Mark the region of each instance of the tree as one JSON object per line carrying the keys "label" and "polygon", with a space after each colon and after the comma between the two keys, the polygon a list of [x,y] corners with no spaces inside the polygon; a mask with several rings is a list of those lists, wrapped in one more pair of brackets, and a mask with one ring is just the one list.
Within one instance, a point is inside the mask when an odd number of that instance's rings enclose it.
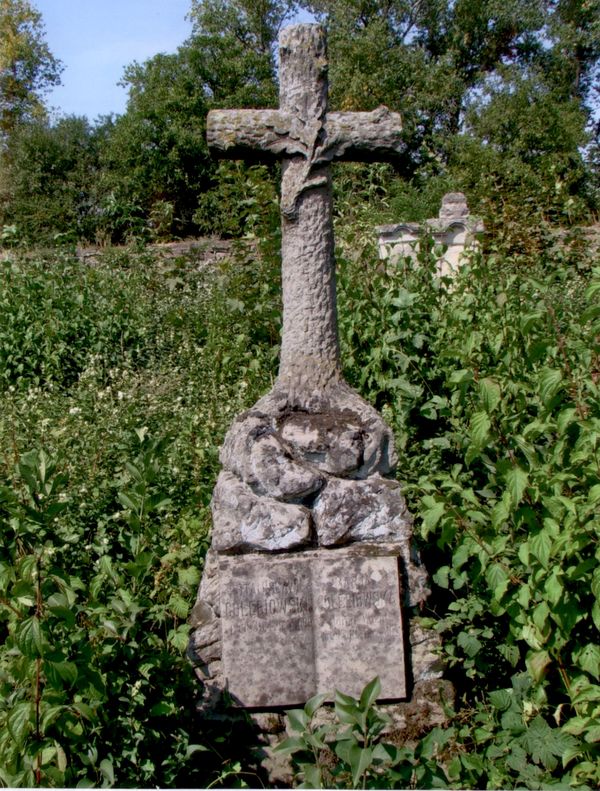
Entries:
{"label": "tree", "polygon": [[580,153],[587,140],[586,127],[593,116],[594,88],[597,82],[600,47],[600,0],[445,0],[313,0],[306,4],[329,29],[331,95],[334,108],[366,110],[383,103],[402,113],[407,149],[396,171],[414,184],[438,176],[447,186],[464,187],[475,199],[483,198],[484,184],[494,191],[504,188],[517,189],[519,202],[535,198],[539,191],[549,201],[556,184],[569,207],[574,192],[581,192],[590,175]]}
{"label": "tree", "polygon": [[295,6],[294,0],[193,0],[190,15],[193,26],[193,32],[189,44],[195,54],[198,70],[209,98],[215,106],[228,105],[242,107],[276,106],[277,102],[276,73],[274,48],[280,28],[289,18]]}
{"label": "tree", "polygon": [[6,140],[20,122],[42,117],[45,113],[43,99],[44,91],[53,86],[59,84],[62,67],[60,63],[51,53],[45,41],[41,14],[26,0],[0,0],[0,138]]}
{"label": "tree", "polygon": [[[128,215],[136,226],[145,218],[159,235],[189,233],[199,193],[208,188],[212,164],[209,159],[205,139],[205,125],[207,103],[197,69],[194,52],[186,44],[173,54],[159,54],[142,64],[132,63],[126,70],[122,83],[130,89],[126,113],[117,119],[109,133],[103,156],[104,172],[104,191],[109,199],[104,211],[109,225],[111,211],[116,220],[118,214]],[[122,217],[122,228],[107,229],[113,238],[128,232],[126,217]]]}
{"label": "tree", "polygon": [[94,240],[99,216],[99,150],[102,138],[100,127],[92,128],[85,117],[67,116],[51,124],[45,119],[35,119],[19,125],[19,134],[12,136],[2,172],[6,175],[5,193],[0,197],[0,226],[15,224],[20,239],[34,243],[81,239]]}

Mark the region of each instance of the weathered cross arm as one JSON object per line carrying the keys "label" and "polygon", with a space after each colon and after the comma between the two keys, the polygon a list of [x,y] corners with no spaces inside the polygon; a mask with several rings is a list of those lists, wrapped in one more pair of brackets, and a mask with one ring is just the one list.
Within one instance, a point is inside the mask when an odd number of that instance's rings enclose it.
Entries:
{"label": "weathered cross arm", "polygon": [[[312,124],[308,125],[292,114],[279,110],[213,110],[207,116],[207,139],[209,147],[216,155],[229,158],[260,159],[301,155],[316,166],[333,161],[380,161],[385,158],[395,158],[404,151],[405,145],[401,133],[401,117],[384,106],[370,112],[333,112],[326,115],[325,122],[316,135]],[[311,143],[316,137],[316,145],[313,152]]]}

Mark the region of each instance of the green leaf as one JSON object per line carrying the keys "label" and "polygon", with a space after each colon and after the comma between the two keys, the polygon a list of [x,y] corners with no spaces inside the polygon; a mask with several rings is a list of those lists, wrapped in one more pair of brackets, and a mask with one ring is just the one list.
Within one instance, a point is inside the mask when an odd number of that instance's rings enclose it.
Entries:
{"label": "green leaf", "polygon": [[551,728],[539,714],[530,724],[522,738],[523,744],[535,763],[542,763],[545,768],[550,771],[555,769],[559,758],[567,751],[572,749],[577,744],[574,738],[570,735],[557,728]]}
{"label": "green leaf", "polygon": [[600,501],[600,484],[596,484],[590,488],[588,494],[588,499],[590,503],[594,504]]}
{"label": "green leaf", "polygon": [[486,570],[485,575],[489,587],[494,594],[495,598],[499,598],[495,592],[502,588],[506,589],[506,584],[508,581],[508,575],[503,566],[498,563],[491,563]]}
{"label": "green leaf", "polygon": [[297,736],[295,737],[289,737],[277,744],[274,750],[281,753],[290,754],[307,750],[308,746],[306,742],[302,737]]}
{"label": "green leaf", "polygon": [[592,684],[588,684],[584,683],[577,686],[572,694],[572,700],[573,704],[577,704],[589,701],[597,703],[600,703],[600,686]]}
{"label": "green leaf", "polygon": [[531,553],[540,563],[544,568],[548,567],[553,541],[545,528],[538,533],[530,538],[529,542]]}
{"label": "green leaf", "polygon": [[425,527],[427,528],[426,535],[433,530],[443,515],[444,514],[445,506],[443,502],[435,502],[432,506],[422,513],[423,522]]}
{"label": "green leaf", "polygon": [[513,700],[512,691],[503,689],[505,690],[498,690],[490,692],[489,696],[492,704],[495,708],[501,711],[507,710],[510,706]]}
{"label": "green leaf", "polygon": [[100,763],[99,768],[104,778],[105,782],[105,787],[111,787],[114,785],[115,781],[113,766],[112,761],[108,759],[103,759]]}
{"label": "green leaf", "polygon": [[23,620],[16,632],[15,639],[18,647],[24,656],[31,658],[35,658],[43,655],[43,640],[39,620],[35,615],[33,617]]}
{"label": "green leaf", "polygon": [[541,650],[544,642],[544,639],[535,625],[531,623],[527,623],[522,628],[522,637],[528,644],[532,648],[537,651]]}
{"label": "green leaf", "polygon": [[346,758],[344,758],[351,768],[353,785],[354,789],[358,787],[364,773],[371,764],[372,760],[372,749],[362,747],[355,742],[350,742],[348,747],[345,752]]}
{"label": "green leaf", "polygon": [[544,678],[547,670],[551,663],[551,658],[549,654],[546,650],[535,650],[528,653],[526,660],[527,667],[534,681],[539,682]]}
{"label": "green leaf", "polygon": [[314,789],[322,787],[322,781],[320,771],[318,765],[308,764],[301,764],[300,769],[303,775],[304,779],[303,787]]}
{"label": "green leaf", "polygon": [[491,518],[492,526],[497,530],[510,519],[511,511],[511,497],[508,492],[504,492],[502,498],[496,503],[491,512]]}
{"label": "green leaf", "polygon": [[369,710],[379,696],[381,692],[381,685],[379,677],[375,676],[364,688],[361,694],[359,702],[359,707],[364,711]]}
{"label": "green leaf", "polygon": [[498,652],[510,663],[513,668],[518,664],[520,657],[520,653],[518,647],[515,645],[499,645],[498,648]]}
{"label": "green leaf", "polygon": [[528,474],[518,466],[515,466],[510,468],[506,474],[505,479],[508,493],[509,493],[513,505],[518,505],[521,501],[527,485],[528,483]]}
{"label": "green leaf", "polygon": [[539,392],[544,405],[548,405],[549,401],[554,397],[561,387],[562,379],[562,372],[557,369],[544,368],[539,377]]}
{"label": "green leaf", "polygon": [[546,626],[550,614],[550,610],[546,602],[544,600],[534,607],[531,618],[540,631],[543,632]]}
{"label": "green leaf", "polygon": [[482,646],[481,642],[475,635],[465,632],[461,632],[458,636],[457,641],[458,645],[463,649],[468,657],[473,658],[481,650]]}
{"label": "green leaf", "polygon": [[19,748],[23,748],[27,735],[33,731],[34,723],[33,721],[34,717],[33,703],[29,702],[21,702],[16,704],[9,714],[6,721],[8,732]]}
{"label": "green leaf", "polygon": [[485,411],[474,412],[471,417],[470,424],[470,433],[473,444],[478,448],[482,448],[486,444],[489,434],[491,423],[488,415]]}
{"label": "green leaf", "polygon": [[591,675],[597,680],[600,680],[600,648],[594,644],[587,644],[579,653],[577,657],[577,663],[580,667]]}
{"label": "green leaf", "polygon": [[44,666],[45,672],[48,678],[52,682],[54,686],[58,687],[62,681],[70,685],[74,684],[78,676],[78,672],[76,664],[72,662],[52,662],[46,661]]}
{"label": "green leaf", "polygon": [[361,713],[357,707],[356,703],[348,704],[341,703],[336,700],[335,703],[335,711],[336,715],[341,722],[354,725],[360,723]]}
{"label": "green leaf", "polygon": [[304,710],[300,709],[295,709],[287,711],[287,717],[291,730],[295,732],[304,732],[308,726],[309,718]]}
{"label": "green leaf", "polygon": [[549,575],[544,584],[544,588],[548,601],[552,605],[556,605],[561,600],[564,591],[564,587],[558,570],[554,569],[550,575]]}
{"label": "green leaf", "polygon": [[327,694],[317,694],[308,700],[304,707],[304,711],[309,719],[314,715],[317,710],[321,707],[327,698]]}
{"label": "green leaf", "polygon": [[493,378],[485,377],[479,381],[480,396],[485,412],[490,413],[496,409],[501,400],[502,396],[501,389],[498,383]]}

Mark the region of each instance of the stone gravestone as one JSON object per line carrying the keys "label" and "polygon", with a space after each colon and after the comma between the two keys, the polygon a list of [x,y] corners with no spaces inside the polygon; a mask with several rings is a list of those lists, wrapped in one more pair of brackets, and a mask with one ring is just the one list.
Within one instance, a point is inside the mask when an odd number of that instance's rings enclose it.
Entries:
{"label": "stone gravestone", "polygon": [[396,261],[407,257],[416,261],[418,249],[422,238],[426,235],[431,235],[436,244],[444,246],[445,252],[437,261],[437,275],[442,276],[452,276],[460,267],[464,254],[478,246],[478,235],[485,231],[482,221],[470,215],[465,195],[458,192],[444,194],[438,218],[429,219],[422,223],[410,222],[377,226],[379,255],[382,260]]}
{"label": "stone gravestone", "polygon": [[428,595],[426,574],[412,545],[412,522],[397,482],[391,478],[396,460],[392,433],[380,415],[342,379],[337,332],[330,168],[332,160],[369,160],[392,156],[402,149],[400,117],[384,108],[368,113],[328,113],[325,35],[319,25],[294,25],[280,34],[280,108],[276,110],[219,110],[209,113],[207,124],[208,145],[223,156],[275,156],[281,159],[283,327],[279,375],[272,390],[233,422],[220,451],[222,469],[214,489],[212,542],[191,620],[190,654],[203,685],[203,710],[216,706],[224,689],[236,705],[260,711],[301,704],[317,692],[343,691],[355,695],[377,674],[382,680],[382,699],[413,702],[419,683],[425,696],[434,697],[422,685],[440,676],[426,636],[413,625],[412,614]]}

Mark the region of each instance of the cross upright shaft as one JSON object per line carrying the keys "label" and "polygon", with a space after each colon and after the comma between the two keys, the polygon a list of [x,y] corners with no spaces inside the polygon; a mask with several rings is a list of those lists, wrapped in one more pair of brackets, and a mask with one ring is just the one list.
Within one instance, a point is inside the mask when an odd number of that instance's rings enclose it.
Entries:
{"label": "cross upright shaft", "polygon": [[372,160],[397,155],[402,149],[400,116],[383,107],[370,113],[327,113],[327,65],[325,32],[321,26],[301,24],[285,28],[279,36],[280,66],[280,110],[210,111],[207,121],[208,144],[223,156],[278,156],[282,158],[282,184],[281,188],[283,329],[278,385],[295,399],[310,400],[311,393],[324,390],[341,380],[337,325],[330,164],[333,159]]}

